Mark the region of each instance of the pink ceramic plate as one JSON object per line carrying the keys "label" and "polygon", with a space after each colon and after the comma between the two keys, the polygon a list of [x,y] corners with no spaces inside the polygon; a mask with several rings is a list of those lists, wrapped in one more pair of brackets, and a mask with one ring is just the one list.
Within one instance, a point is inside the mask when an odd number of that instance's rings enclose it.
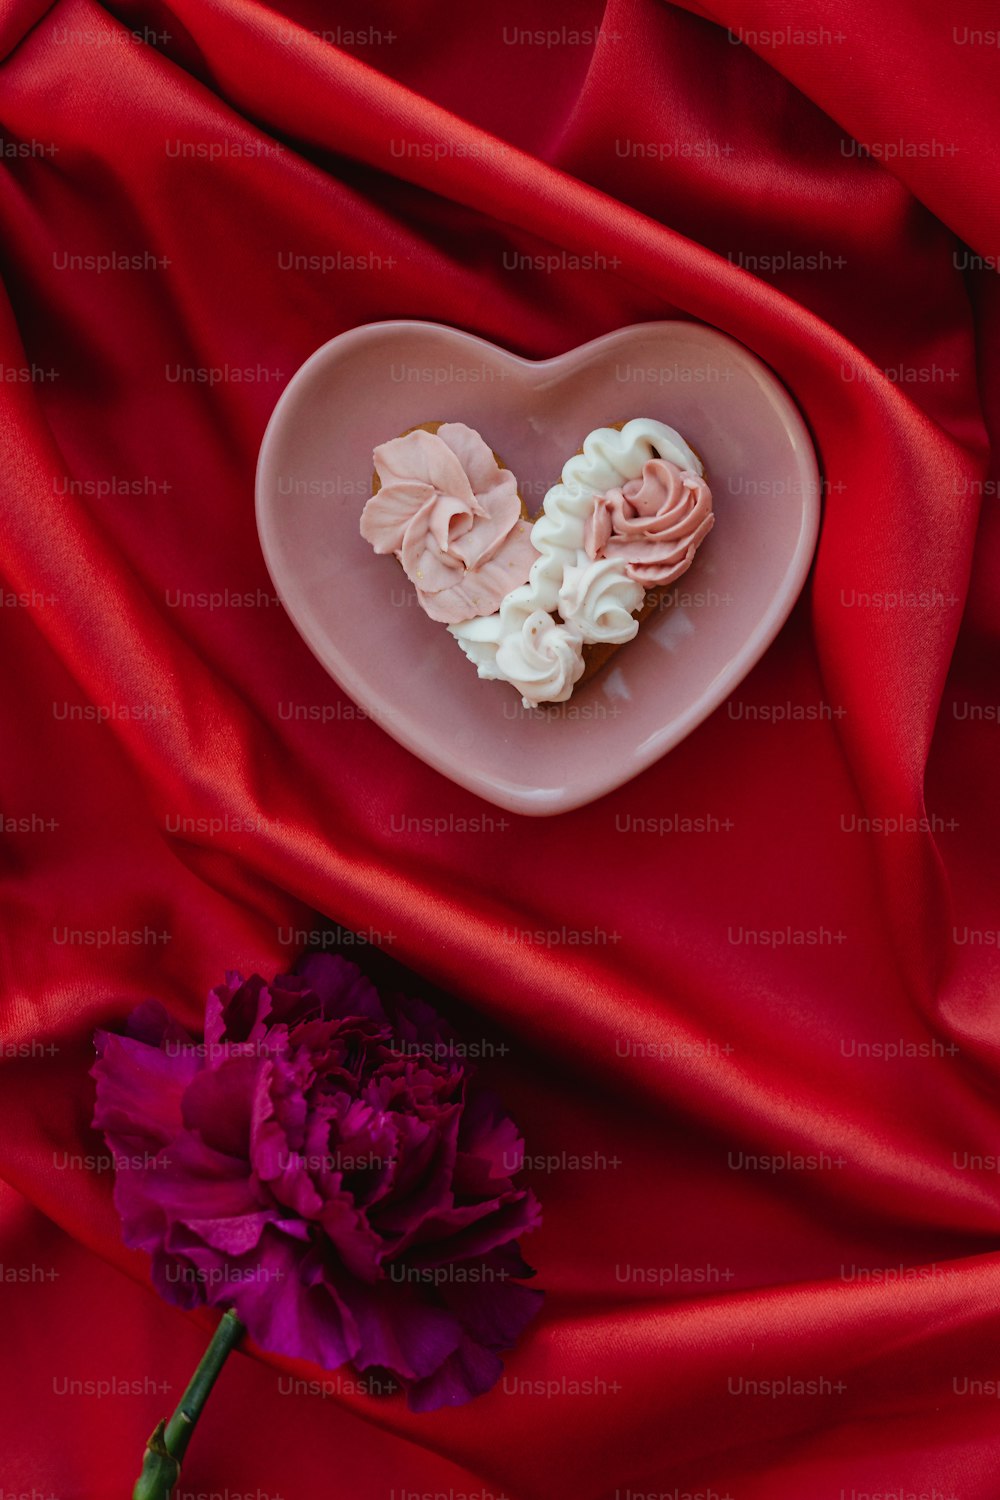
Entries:
{"label": "pink ceramic plate", "polygon": [[[622,329],[548,361],[532,362],[450,327],[413,320],[361,326],[326,343],[299,369],[280,398],[264,436],[257,470],[257,519],[263,552],[276,589],[301,634],[319,660],[362,710],[416,755],[477,795],[520,814],[548,815],[579,807],[623,784],[672,748],[718,706],[758,661],[790,612],[809,568],[818,530],[819,488],[815,457],[803,420],[775,376],[741,345],[701,323],[657,322]],[[716,525],[666,604],[643,623],[638,636],[566,704],[528,711],[508,683],[481,680],[445,627],[426,617],[396,559],[376,555],[359,535],[359,516],[371,487],[373,446],[427,420],[462,421],[479,430],[515,475],[532,515],[590,429],[639,416],[658,418],[677,428],[704,458],[715,501]]]}

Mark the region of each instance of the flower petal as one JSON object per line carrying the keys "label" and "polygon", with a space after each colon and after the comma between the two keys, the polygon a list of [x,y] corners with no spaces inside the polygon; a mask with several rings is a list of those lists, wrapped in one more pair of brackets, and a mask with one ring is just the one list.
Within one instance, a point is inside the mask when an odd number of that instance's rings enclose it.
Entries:
{"label": "flower petal", "polygon": [[232,1305],[255,1341],[265,1350],[292,1358],[309,1360],[332,1371],[352,1359],[360,1349],[358,1331],[350,1310],[329,1284],[308,1274],[308,1261],[302,1247],[269,1227],[265,1231],[258,1253],[258,1263],[267,1274],[223,1288],[219,1299]]}
{"label": "flower petal", "polygon": [[483,1347],[463,1333],[458,1348],[430,1376],[407,1387],[407,1404],[412,1411],[420,1413],[462,1405],[491,1389],[495,1385],[503,1370],[502,1362],[496,1353]]}
{"label": "flower petal", "polygon": [[341,1280],[336,1289],[350,1311],[358,1330],[359,1346],[354,1358],[355,1365],[361,1370],[376,1366],[391,1370],[404,1379],[421,1379],[437,1370],[462,1341],[462,1331],[456,1317],[445,1309],[425,1300],[421,1294],[407,1286],[380,1281],[375,1287],[358,1282]]}
{"label": "flower petal", "polygon": [[252,1057],[226,1057],[217,1068],[203,1071],[193,1079],[182,1100],[182,1117],[186,1128],[197,1132],[205,1143],[218,1151],[246,1162],[249,1155],[252,1110],[262,1068],[262,1060]]}
{"label": "flower petal", "polygon": [[474,1205],[459,1205],[426,1219],[400,1242],[410,1262],[424,1266],[434,1266],[483,1255],[536,1228],[541,1220],[540,1208],[533,1192],[528,1190],[508,1195],[497,1202]]}
{"label": "flower petal", "polygon": [[320,1000],[322,1014],[328,1018],[366,1017],[380,1024],[386,1024],[386,1016],[377,990],[357,965],[339,955],[323,953],[306,955],[297,966],[297,972]]}
{"label": "flower petal", "polygon": [[108,1143],[116,1153],[158,1150],[171,1141],[182,1127],[181,1104],[184,1092],[204,1064],[196,1049],[183,1047],[168,1052],[131,1038],[99,1033],[100,1058],[90,1071],[98,1086],[93,1119],[94,1127],[104,1133]]}
{"label": "flower petal", "polygon": [[541,1308],[544,1298],[542,1293],[522,1285],[514,1277],[532,1274],[521,1259],[515,1244],[498,1248],[490,1257],[457,1266],[456,1271],[479,1272],[479,1277],[456,1275],[441,1284],[440,1293],[444,1302],[460,1319],[467,1334],[479,1344],[496,1351],[512,1347]]}

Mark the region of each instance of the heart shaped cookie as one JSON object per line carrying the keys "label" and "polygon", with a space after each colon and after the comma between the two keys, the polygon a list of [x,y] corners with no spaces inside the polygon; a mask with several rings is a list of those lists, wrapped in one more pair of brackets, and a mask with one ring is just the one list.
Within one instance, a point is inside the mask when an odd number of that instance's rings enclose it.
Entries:
{"label": "heart shaped cookie", "polygon": [[430,618],[445,623],[481,677],[510,683],[521,693],[525,707],[564,702],[633,637],[664,594],[689,567],[714,522],[712,499],[701,458],[672,427],[652,418],[635,418],[590,432],[546,494],[533,525],[514,476],[476,430],[460,422],[425,422],[374,448],[373,492],[361,515],[360,533],[377,553],[394,554],[416,590],[417,600]]}

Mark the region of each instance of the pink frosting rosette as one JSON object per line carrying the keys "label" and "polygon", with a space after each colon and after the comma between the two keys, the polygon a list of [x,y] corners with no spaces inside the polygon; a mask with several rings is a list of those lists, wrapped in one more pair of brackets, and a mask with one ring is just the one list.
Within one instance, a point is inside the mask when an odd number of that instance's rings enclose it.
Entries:
{"label": "pink frosting rosette", "polygon": [[584,546],[590,559],[612,558],[624,564],[626,575],[647,588],[669,585],[691,565],[696,549],[713,526],[712,495],[706,480],[692,470],[680,468],[669,460],[657,458],[645,461],[641,476],[598,497],[585,525]]}
{"label": "pink frosting rosette", "polygon": [[416,588],[419,602],[431,619],[450,624],[493,614],[506,594],[526,582],[537,553],[530,540],[530,523],[523,518],[514,475],[499,465],[479,434],[463,423],[443,423],[435,434],[419,429],[376,447],[373,458],[382,488],[367,502],[361,517],[361,533],[377,553],[395,553]]}

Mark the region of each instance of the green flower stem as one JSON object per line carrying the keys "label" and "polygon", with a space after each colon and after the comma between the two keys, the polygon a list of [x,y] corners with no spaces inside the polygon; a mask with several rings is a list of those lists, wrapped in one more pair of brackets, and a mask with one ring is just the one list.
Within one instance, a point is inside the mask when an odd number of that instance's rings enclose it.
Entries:
{"label": "green flower stem", "polygon": [[177,1407],[169,1420],[159,1422],[147,1443],[142,1470],[133,1490],[133,1500],[168,1500],[180,1473],[181,1465],[196,1424],[227,1357],[244,1336],[245,1328],[231,1308],[223,1316]]}

